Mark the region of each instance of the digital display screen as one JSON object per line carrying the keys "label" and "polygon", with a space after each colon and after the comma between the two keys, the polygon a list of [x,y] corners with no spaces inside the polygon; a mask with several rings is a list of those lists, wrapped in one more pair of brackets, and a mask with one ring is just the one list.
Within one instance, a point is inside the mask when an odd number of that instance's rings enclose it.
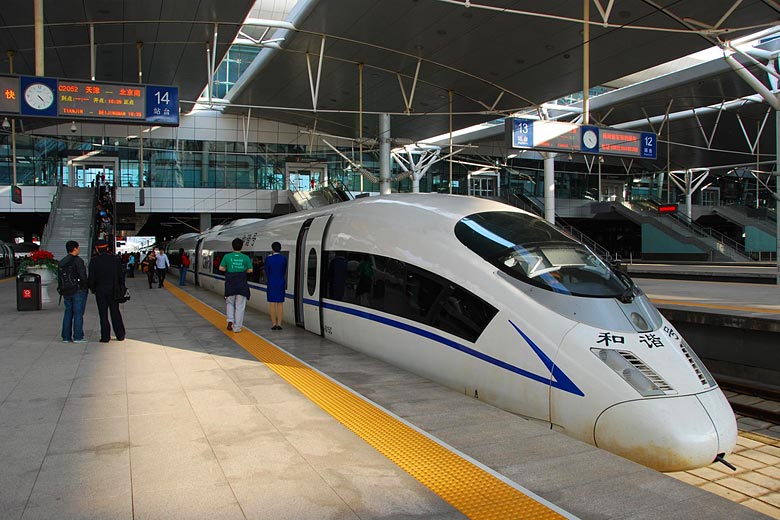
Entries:
{"label": "digital display screen", "polygon": [[20,113],[20,83],[18,77],[10,77],[0,76],[0,112]]}
{"label": "digital display screen", "polygon": [[600,130],[600,151],[604,153],[609,153],[619,155],[623,155],[641,157],[641,134],[637,132],[631,132],[604,128]]}
{"label": "digital display screen", "polygon": [[580,151],[579,136],[579,128],[576,124],[547,122],[548,124],[542,125],[540,131],[535,131],[534,138],[534,147],[563,152],[576,151]]}
{"label": "digital display screen", "polygon": [[66,117],[98,119],[145,120],[145,104],[146,94],[145,87],[141,85],[124,85],[106,84],[60,80],[57,89],[57,97],[58,115]]}

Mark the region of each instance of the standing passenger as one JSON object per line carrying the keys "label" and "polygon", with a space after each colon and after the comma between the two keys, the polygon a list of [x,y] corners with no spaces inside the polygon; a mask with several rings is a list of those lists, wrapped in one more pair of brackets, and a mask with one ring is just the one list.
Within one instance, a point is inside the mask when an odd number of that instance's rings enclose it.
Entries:
{"label": "standing passenger", "polygon": [[168,258],[161,248],[156,255],[156,270],[159,284],[158,287],[161,288],[164,286],[164,280],[167,272],[167,268],[171,266]]}
{"label": "standing passenger", "polygon": [[84,262],[79,256],[80,248],[77,241],[66,241],[66,250],[68,254],[59,262],[58,271],[58,288],[64,302],[65,307],[62,326],[62,342],[86,343],[88,341],[84,338],[83,319],[86,305],[88,284],[88,276]]}
{"label": "standing passenger", "polygon": [[186,285],[186,276],[188,269],[190,265],[190,261],[183,248],[179,248],[179,261],[180,275],[179,286],[183,286]]}
{"label": "standing passenger", "polygon": [[109,244],[104,240],[99,240],[96,244],[97,255],[91,259],[89,266],[88,284],[91,291],[95,294],[101,329],[100,342],[106,343],[110,341],[111,328],[108,317],[110,310],[111,322],[118,341],[125,341],[125,329],[119,306],[114,298],[115,286],[121,280],[121,260],[109,252]]}
{"label": "standing passenger", "polygon": [[142,267],[142,271],[147,274],[149,288],[151,289],[153,284],[155,271],[156,267],[156,257],[153,250],[152,250],[147,253],[144,259],[141,263]]}
{"label": "standing passenger", "polygon": [[236,238],[232,242],[233,253],[225,254],[219,265],[219,271],[225,272],[225,290],[227,325],[227,329],[237,333],[241,331],[245,311],[246,303],[250,296],[248,280],[248,274],[252,272],[252,266],[251,259],[246,255],[240,252],[243,246],[243,240]]}
{"label": "standing passenger", "polygon": [[285,298],[286,282],[287,258],[280,254],[281,246],[280,242],[273,242],[272,247],[273,252],[266,260],[265,265],[265,269],[267,284],[267,300],[269,303],[271,322],[272,320],[272,330],[282,330],[281,324],[283,320],[283,303]]}

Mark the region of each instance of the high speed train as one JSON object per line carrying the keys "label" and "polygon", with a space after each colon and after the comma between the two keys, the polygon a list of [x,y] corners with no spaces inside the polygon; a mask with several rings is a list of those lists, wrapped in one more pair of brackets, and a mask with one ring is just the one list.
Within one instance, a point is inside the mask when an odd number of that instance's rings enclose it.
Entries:
{"label": "high speed train", "polygon": [[666,320],[628,276],[609,267],[586,247],[543,220],[521,210],[490,200],[437,194],[402,194],[366,198],[266,220],[246,219],[175,239],[168,247],[173,263],[181,247],[194,259],[187,274],[190,281],[221,294],[225,285],[217,267],[236,237],[244,239],[244,252],[254,259],[249,307],[268,313],[262,263],[276,240],[289,260],[284,315],[287,323],[403,368],[511,412],[539,421],[564,433],[660,471],[676,471],[705,466],[730,454],[738,437],[734,414],[714,379],[673,325]]}

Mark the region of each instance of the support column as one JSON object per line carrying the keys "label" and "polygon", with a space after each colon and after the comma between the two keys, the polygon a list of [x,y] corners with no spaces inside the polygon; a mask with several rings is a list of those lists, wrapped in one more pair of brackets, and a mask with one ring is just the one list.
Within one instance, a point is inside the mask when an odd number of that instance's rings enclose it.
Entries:
{"label": "support column", "polygon": [[692,191],[693,191],[691,186],[692,174],[690,170],[686,172],[685,181],[686,210],[686,214],[689,220],[692,220]]}
{"label": "support column", "polygon": [[209,172],[210,158],[210,141],[203,141],[202,144],[201,167],[200,187],[208,187]]}
{"label": "support column", "polygon": [[776,165],[775,172],[776,176],[775,193],[776,233],[776,285],[780,288],[780,111],[776,110],[775,112],[776,126]]}
{"label": "support column", "polygon": [[558,154],[546,152],[542,154],[544,161],[544,212],[545,220],[554,225],[555,223],[555,196],[554,173],[554,158]]}
{"label": "support column", "polygon": [[34,34],[35,56],[35,76],[45,76],[44,57],[44,4],[43,0],[34,0]]}
{"label": "support column", "polygon": [[201,232],[203,232],[211,227],[212,227],[212,221],[210,213],[200,213],[200,219],[199,228]]}
{"label": "support column", "polygon": [[379,114],[379,121],[380,155],[380,195],[386,195],[391,193],[390,180],[390,163],[391,159],[390,146],[391,137],[390,118],[390,114]]}

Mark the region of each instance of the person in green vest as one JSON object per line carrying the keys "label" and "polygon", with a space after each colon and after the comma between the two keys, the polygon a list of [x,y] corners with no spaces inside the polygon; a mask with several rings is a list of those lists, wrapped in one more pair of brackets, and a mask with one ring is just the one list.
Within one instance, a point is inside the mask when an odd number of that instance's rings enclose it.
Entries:
{"label": "person in green vest", "polygon": [[241,252],[244,241],[236,237],[232,242],[233,252],[223,256],[218,270],[225,273],[225,290],[227,325],[227,329],[237,333],[241,332],[245,311],[246,303],[250,296],[250,291],[248,283],[248,274],[253,272],[251,259]]}

